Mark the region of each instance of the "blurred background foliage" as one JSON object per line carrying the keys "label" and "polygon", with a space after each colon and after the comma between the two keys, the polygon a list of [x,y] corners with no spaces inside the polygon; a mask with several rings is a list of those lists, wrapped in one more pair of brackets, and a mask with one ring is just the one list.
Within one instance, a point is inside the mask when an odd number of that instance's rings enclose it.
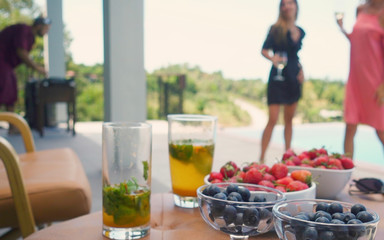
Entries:
{"label": "blurred background foliage", "polygon": [[[186,63],[170,65],[146,74],[147,84],[147,111],[148,119],[166,119],[160,113],[160,96],[162,90],[159,86],[158,76],[167,76],[166,81],[170,84],[169,113],[176,113],[179,102],[178,94],[179,86],[172,76],[182,74],[186,75],[186,84],[183,93],[183,112],[193,114],[208,114],[218,116],[220,124],[224,126],[243,126],[249,124],[251,120],[249,114],[234,103],[234,99],[239,98],[251,103],[267,112],[266,99],[266,90],[267,84],[261,79],[246,79],[236,80],[226,79],[220,71],[209,73],[204,72],[199,66],[190,66]],[[103,121],[103,64],[96,64],[92,66],[74,63],[69,48],[73,39],[69,32],[65,29],[65,38],[66,64],[68,77],[74,77],[76,82],[77,100],[77,115],[79,121]],[[319,122],[341,120],[341,114],[344,96],[344,83],[340,81],[334,81],[319,79],[308,79],[303,85],[303,96],[300,101],[296,117],[296,122]],[[0,29],[11,24],[21,22],[30,24],[36,16],[41,15],[41,11],[35,5],[33,0],[0,0]],[[24,86],[28,80],[42,78],[23,65],[16,69],[19,87],[19,100],[17,104],[17,112],[24,114]],[[34,61],[43,64],[43,38],[36,38],[35,46],[30,54]],[[322,114],[324,110],[335,113],[332,117]]]}

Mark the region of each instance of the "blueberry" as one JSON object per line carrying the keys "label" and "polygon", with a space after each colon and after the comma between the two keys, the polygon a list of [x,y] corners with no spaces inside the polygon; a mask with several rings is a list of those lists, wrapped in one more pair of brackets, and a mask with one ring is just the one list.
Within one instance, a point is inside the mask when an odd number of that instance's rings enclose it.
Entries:
{"label": "blueberry", "polygon": [[349,212],[347,212],[344,214],[344,219],[342,220],[346,223],[348,223],[350,220],[355,219],[356,219],[356,217],[353,213]]}
{"label": "blueberry", "polygon": [[332,219],[330,223],[335,224],[345,224],[344,221],[337,219]]}
{"label": "blueberry", "polygon": [[204,188],[204,190],[202,192],[202,194],[207,195],[209,195],[208,187]]}
{"label": "blueberry", "polygon": [[281,211],[282,214],[286,215],[291,217],[292,215],[290,212],[286,211]]}
{"label": "blueberry", "polygon": [[318,238],[318,233],[316,229],[317,228],[312,227],[308,227],[304,230],[303,235],[303,239],[306,240],[317,240]]}
{"label": "blueberry", "polygon": [[272,213],[271,210],[270,210],[266,208],[259,208],[258,211],[259,211],[260,219],[267,219],[272,217]]}
{"label": "blueberry", "polygon": [[356,215],[360,212],[362,211],[366,211],[366,207],[364,205],[360,204],[356,204],[351,207],[351,212],[355,215]]}
{"label": "blueberry", "polygon": [[331,203],[329,206],[328,211],[330,214],[339,213],[343,213],[343,206],[339,203]]}
{"label": "blueberry", "polygon": [[227,200],[227,196],[223,193],[221,193],[221,192],[216,194],[212,197],[223,200]]}
{"label": "blueberry", "polygon": [[227,186],[226,191],[228,195],[233,192],[238,192],[239,187],[237,187],[239,186],[235,184],[231,184]]}
{"label": "blueberry", "polygon": [[322,202],[318,204],[317,204],[316,208],[316,212],[321,211],[328,212],[329,206],[330,205],[326,203],[322,203]]}
{"label": "blueberry", "polygon": [[320,210],[316,212],[315,215],[315,219],[318,219],[320,217],[324,217],[328,219],[330,221],[332,220],[332,216],[327,212]]}
{"label": "blueberry", "polygon": [[[243,201],[243,200],[241,196],[238,192],[232,192],[228,195],[228,199],[230,199],[232,201],[241,201],[239,202]],[[235,199],[237,200],[232,200]]]}
{"label": "blueberry", "polygon": [[335,219],[343,221],[343,220],[345,216],[345,214],[343,213],[338,212],[333,214],[332,215],[332,219]]}
{"label": "blueberry", "polygon": [[352,219],[348,221],[347,224],[362,224],[362,221],[358,219]]}
{"label": "blueberry", "polygon": [[334,240],[336,238],[335,234],[331,231],[322,231],[321,233],[320,231],[319,238],[319,239],[324,240]]}
{"label": "blueberry", "polygon": [[218,187],[215,185],[212,184],[208,186],[208,195],[213,197],[214,195],[221,192],[219,187]]}
{"label": "blueberry", "polygon": [[316,218],[315,222],[326,223],[330,223],[330,220],[328,218],[324,217],[320,217]]}
{"label": "blueberry", "polygon": [[[356,226],[350,226],[349,231],[349,237],[350,235],[353,239],[357,239],[365,234],[366,228],[364,225],[360,225]],[[363,223],[359,220],[357,219],[353,219],[349,221],[348,220],[347,224],[361,224]]]}
{"label": "blueberry", "polygon": [[223,217],[227,225],[229,225],[235,221],[237,216],[237,213],[236,208],[230,205],[226,205],[226,206],[223,213]]}
{"label": "blueberry", "polygon": [[248,189],[241,187],[239,189],[238,187],[238,192],[242,197],[243,201],[248,202],[250,197],[250,191]]}
{"label": "blueberry", "polygon": [[311,221],[315,221],[315,213],[311,212],[310,213],[306,213],[310,220]]}
{"label": "blueberry", "polygon": [[366,211],[363,211],[359,212],[356,216],[357,219],[363,222],[369,222],[374,220],[373,216],[368,212]]}
{"label": "blueberry", "polygon": [[221,189],[221,193],[225,194],[226,196],[227,198],[228,196],[228,194],[225,189]]}
{"label": "blueberry", "polygon": [[265,196],[261,195],[255,195],[255,198],[254,196],[253,202],[266,202]]}
{"label": "blueberry", "polygon": [[308,216],[307,215],[303,213],[300,213],[294,217],[302,220],[310,221],[308,220],[310,220]]}
{"label": "blueberry", "polygon": [[238,226],[242,225],[243,223],[243,213],[237,213],[236,218],[234,222],[235,225]]}
{"label": "blueberry", "polygon": [[248,208],[244,211],[243,218],[244,224],[251,227],[254,227],[258,226],[260,219],[259,211],[255,208]]}

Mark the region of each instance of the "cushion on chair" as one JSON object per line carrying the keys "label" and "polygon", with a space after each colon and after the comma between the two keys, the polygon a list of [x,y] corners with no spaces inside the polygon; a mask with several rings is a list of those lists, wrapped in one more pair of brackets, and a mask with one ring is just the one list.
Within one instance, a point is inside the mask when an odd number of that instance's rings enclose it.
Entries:
{"label": "cushion on chair", "polygon": [[[38,224],[69,219],[89,213],[91,206],[91,192],[89,183],[81,163],[76,154],[69,148],[49,150],[28,153],[19,155],[20,161],[20,165],[24,181],[29,197],[36,223]],[[15,210],[11,191],[5,169],[3,164],[0,160],[0,227],[13,227],[18,226],[18,222]]]}

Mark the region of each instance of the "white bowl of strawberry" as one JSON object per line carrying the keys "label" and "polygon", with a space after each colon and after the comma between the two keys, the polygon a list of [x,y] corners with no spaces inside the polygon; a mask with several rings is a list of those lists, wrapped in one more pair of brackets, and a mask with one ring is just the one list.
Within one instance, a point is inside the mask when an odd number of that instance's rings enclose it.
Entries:
{"label": "white bowl of strawberry", "polygon": [[312,180],[312,175],[310,171],[304,170],[293,171],[289,174],[288,168],[285,164],[277,163],[270,167],[264,164],[251,163],[241,168],[236,165],[233,161],[229,161],[221,167],[219,172],[212,172],[204,178],[206,184],[226,182],[239,183],[247,183],[256,184],[280,190],[286,195],[287,200],[304,199],[316,199],[316,184]]}
{"label": "white bowl of strawberry", "polygon": [[354,170],[354,163],[351,159],[340,154],[329,154],[326,149],[322,148],[314,149],[297,154],[291,150],[288,150],[283,154],[282,161],[288,168],[290,172],[304,169],[309,171],[312,173],[312,177],[317,184],[316,194],[317,198],[330,199],[334,199],[342,191],[349,181]]}

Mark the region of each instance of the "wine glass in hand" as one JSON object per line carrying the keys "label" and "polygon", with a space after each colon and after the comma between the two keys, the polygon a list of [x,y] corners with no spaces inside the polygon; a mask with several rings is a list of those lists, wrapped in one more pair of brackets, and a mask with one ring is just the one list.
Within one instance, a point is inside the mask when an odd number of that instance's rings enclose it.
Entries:
{"label": "wine glass in hand", "polygon": [[282,72],[285,67],[286,67],[288,59],[287,58],[287,53],[283,51],[279,51],[281,52],[277,52],[274,54],[278,57],[277,64],[275,66],[277,69],[277,74],[274,79],[275,80],[279,81],[283,81],[286,79],[282,76]]}

